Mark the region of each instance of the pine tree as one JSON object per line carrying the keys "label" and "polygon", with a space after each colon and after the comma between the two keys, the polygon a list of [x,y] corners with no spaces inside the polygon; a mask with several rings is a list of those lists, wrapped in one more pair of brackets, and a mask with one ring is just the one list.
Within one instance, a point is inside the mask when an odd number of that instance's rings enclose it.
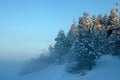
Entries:
{"label": "pine tree", "polygon": [[80,33],[79,36],[75,41],[72,47],[70,57],[69,55],[70,60],[70,64],[71,64],[69,69],[68,70],[68,71],[73,72],[81,72],[83,70],[91,70],[96,63],[96,61],[99,55],[97,54],[98,52],[96,49],[96,45],[95,47],[96,44],[94,42],[95,39],[92,38],[94,38],[90,32],[85,32],[87,33]]}
{"label": "pine tree", "polygon": [[55,63],[56,59],[56,56],[54,47],[50,45],[48,49],[49,61],[51,63]]}
{"label": "pine tree", "polygon": [[108,28],[113,29],[115,27],[116,23],[115,19],[116,15],[114,9],[112,9],[109,17],[108,18]]}
{"label": "pine tree", "polygon": [[72,45],[74,41],[77,37],[79,33],[79,31],[75,24],[73,23],[71,26],[71,28],[67,34],[67,37],[69,41],[71,46],[72,46]]}
{"label": "pine tree", "polygon": [[90,23],[89,14],[85,12],[81,18],[80,16],[78,23],[79,23],[78,27],[80,31],[89,31],[90,29]]}
{"label": "pine tree", "polygon": [[120,56],[120,35],[112,34],[109,38],[109,51],[111,55]]}
{"label": "pine tree", "polygon": [[55,37],[56,44],[55,42],[54,49],[55,55],[57,59],[57,62],[60,63],[64,62],[64,60],[65,60],[67,55],[69,52],[70,45],[68,39],[65,34],[63,30],[60,30],[56,38]]}
{"label": "pine tree", "polygon": [[107,14],[105,14],[102,19],[102,25],[105,27],[107,27],[108,23],[108,18]]}
{"label": "pine tree", "polygon": [[100,15],[102,14],[98,15],[97,20],[96,18],[94,29],[95,31],[99,31],[102,30],[102,15]]}
{"label": "pine tree", "polygon": [[102,30],[98,32],[94,32],[93,35],[94,39],[93,37],[94,43],[95,45],[94,46],[96,51],[98,55],[102,55],[109,54],[108,49],[109,44],[108,46],[109,42],[108,41],[106,32],[103,30]]}
{"label": "pine tree", "polygon": [[103,16],[100,14],[99,13],[97,20],[98,20],[100,24],[102,24],[102,20]]}

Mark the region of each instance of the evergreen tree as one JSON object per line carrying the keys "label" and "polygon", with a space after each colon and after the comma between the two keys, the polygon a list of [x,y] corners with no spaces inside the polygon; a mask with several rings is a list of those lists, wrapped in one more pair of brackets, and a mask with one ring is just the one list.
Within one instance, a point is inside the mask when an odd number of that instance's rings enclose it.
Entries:
{"label": "evergreen tree", "polygon": [[89,31],[90,29],[90,23],[89,14],[85,12],[81,18],[80,16],[78,23],[79,23],[78,27],[81,32],[81,30],[84,31]]}
{"label": "evergreen tree", "polygon": [[70,67],[68,71],[73,72],[81,72],[83,70],[91,70],[92,68],[96,63],[96,61],[99,55],[97,54],[98,52],[96,49],[96,45],[95,47],[96,44],[94,42],[95,39],[92,38],[94,38],[91,34],[90,32],[85,32],[87,33],[80,33],[79,36],[75,41],[72,47],[71,52],[72,52],[69,57],[70,59],[69,60],[71,65],[70,66]]}
{"label": "evergreen tree", "polygon": [[108,23],[108,18],[107,14],[105,14],[102,19],[102,24],[105,28],[106,29],[107,29]]}
{"label": "evergreen tree", "polygon": [[56,56],[54,47],[50,45],[48,49],[49,61],[51,63],[55,63],[56,59]]}
{"label": "evergreen tree", "polygon": [[98,32],[94,32],[93,37],[95,38],[93,38],[95,46],[94,46],[96,51],[98,55],[102,55],[109,54],[108,52],[109,42],[108,41],[106,32],[103,30],[102,30]]}
{"label": "evergreen tree", "polygon": [[71,25],[71,28],[68,33],[67,36],[67,37],[69,41],[71,46],[72,46],[72,45],[74,41],[77,37],[79,33],[78,34],[79,31],[77,27],[76,27],[74,23]]}
{"label": "evergreen tree", "polygon": [[117,56],[120,56],[120,35],[112,34],[109,39],[109,50],[110,54]]}
{"label": "evergreen tree", "polygon": [[100,14],[99,13],[97,20],[98,20],[100,24],[102,24],[102,20],[103,16]]}
{"label": "evergreen tree", "polygon": [[109,29],[113,29],[115,27],[116,23],[116,18],[115,20],[116,16],[114,9],[112,9],[109,17],[108,18],[108,27]]}
{"label": "evergreen tree", "polygon": [[60,63],[64,62],[64,60],[65,60],[67,55],[69,52],[70,47],[71,47],[67,37],[66,36],[63,30],[60,30],[56,38],[55,37],[56,44],[55,42],[54,49],[55,55],[57,59],[57,62]]}

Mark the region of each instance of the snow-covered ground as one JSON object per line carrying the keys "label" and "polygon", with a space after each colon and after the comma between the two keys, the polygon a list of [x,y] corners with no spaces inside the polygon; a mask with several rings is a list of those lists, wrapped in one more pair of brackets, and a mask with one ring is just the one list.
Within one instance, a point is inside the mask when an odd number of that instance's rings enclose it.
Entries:
{"label": "snow-covered ground", "polygon": [[44,69],[37,72],[32,73],[27,75],[19,75],[20,70],[20,66],[21,67],[19,63],[13,63],[15,64],[8,62],[10,63],[4,63],[0,62],[0,80],[119,80],[120,78],[120,59],[118,59],[114,57],[109,56],[105,56],[101,58],[98,63],[96,67],[91,71],[87,72],[87,74],[83,76],[82,76],[79,74],[69,74],[65,71],[66,67],[65,65],[52,65],[48,67],[47,67]]}
{"label": "snow-covered ground", "polygon": [[98,63],[94,70],[88,72],[87,75],[86,75],[82,77],[81,76],[81,80],[120,80],[120,59],[119,59],[115,57],[107,56],[103,56]]}

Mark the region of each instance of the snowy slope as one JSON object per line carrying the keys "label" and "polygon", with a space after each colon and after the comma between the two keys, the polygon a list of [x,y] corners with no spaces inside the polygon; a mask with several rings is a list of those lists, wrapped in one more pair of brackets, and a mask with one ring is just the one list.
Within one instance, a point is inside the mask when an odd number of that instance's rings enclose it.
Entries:
{"label": "snowy slope", "polygon": [[18,79],[21,80],[77,80],[78,78],[79,77],[75,77],[78,75],[74,75],[74,76],[70,74],[68,74],[65,70],[65,65],[60,65],[62,66],[58,65],[52,65],[48,67],[47,68],[42,70],[38,72],[33,73],[28,75],[21,76],[20,75]]}
{"label": "snowy slope", "polygon": [[89,72],[88,73],[88,74],[82,77],[81,76],[81,80],[120,80],[120,59],[114,58],[116,57],[107,56],[103,56],[98,63],[94,70],[93,70]]}
{"label": "snowy slope", "polygon": [[71,74],[69,74],[66,72],[65,71],[65,65],[57,66],[58,65],[54,66],[56,65],[53,66],[53,65],[41,71],[35,73],[29,74],[31,75],[21,76],[18,78],[21,80],[119,80],[120,78],[120,59],[114,58],[116,57],[107,56],[103,56],[99,61],[97,65],[93,70],[88,72],[85,76],[80,76],[80,74],[75,75]]}
{"label": "snowy slope", "polygon": [[[101,58],[98,63],[96,67],[91,71],[87,72],[87,74],[83,76],[82,76],[79,74],[75,75],[73,74],[69,74],[65,71],[66,67],[66,65],[52,65],[48,67],[47,67],[44,69],[37,72],[32,73],[27,75],[22,75],[24,76],[19,75],[19,68],[17,68],[17,66],[20,67],[18,64],[15,66],[14,65],[10,67],[3,67],[0,69],[0,80],[120,80],[120,59],[118,59],[114,57],[109,56],[105,56]],[[8,66],[10,64],[6,65]],[[4,70],[5,69],[7,70]]]}

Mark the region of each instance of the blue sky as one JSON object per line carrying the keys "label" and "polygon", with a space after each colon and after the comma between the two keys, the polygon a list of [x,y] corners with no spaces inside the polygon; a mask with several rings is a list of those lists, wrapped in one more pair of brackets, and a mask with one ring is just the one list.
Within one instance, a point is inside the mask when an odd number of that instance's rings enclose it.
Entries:
{"label": "blue sky", "polygon": [[38,55],[41,51],[43,49],[47,49],[49,45],[54,43],[54,38],[56,37],[57,33],[60,29],[62,29],[66,32],[68,31],[72,22],[72,18],[75,17],[76,21],[84,12],[88,12],[90,16],[94,15],[95,14],[97,15],[101,13],[101,14],[105,14],[105,13],[109,14],[111,8],[115,8],[115,5],[116,1],[120,2],[120,0],[0,0],[0,55],[1,57],[0,58],[6,59],[10,58],[11,59],[23,57],[26,58],[36,55]]}

